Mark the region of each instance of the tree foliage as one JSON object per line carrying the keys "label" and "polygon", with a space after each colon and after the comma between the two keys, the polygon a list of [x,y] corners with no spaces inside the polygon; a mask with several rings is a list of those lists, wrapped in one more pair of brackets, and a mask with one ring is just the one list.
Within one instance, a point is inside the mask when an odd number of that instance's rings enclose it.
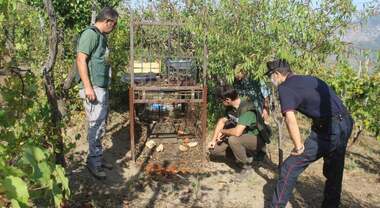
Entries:
{"label": "tree foliage", "polygon": [[[69,198],[70,191],[64,167],[56,164],[56,158],[58,139],[62,136],[55,133],[58,128],[64,128],[66,123],[54,123],[54,115],[45,93],[41,69],[48,52],[48,39],[50,31],[48,20],[42,1],[15,0],[17,1],[2,0],[0,4],[0,25],[3,31],[0,36],[0,73],[6,77],[1,76],[0,97],[0,194],[6,196],[10,204],[0,204],[0,206],[25,207],[37,206],[44,207],[61,207],[62,203]],[[57,11],[62,11],[68,7],[73,7],[68,16],[58,14],[59,39],[58,58],[53,70],[56,75],[53,80],[58,87],[69,70],[68,64],[74,56],[68,56],[66,48],[72,48],[72,39],[78,32],[78,28],[85,26],[84,22],[90,22],[88,17],[92,14],[84,10],[85,14],[79,12],[85,7],[78,1],[54,1]],[[109,1],[108,3],[116,3],[119,1]],[[103,0],[100,5],[107,3]]]}
{"label": "tree foliage", "polygon": [[[205,1],[201,0],[183,1],[152,1],[145,7],[131,10],[120,5],[121,0],[100,0],[96,1],[74,0],[54,0],[53,4],[57,13],[59,39],[58,54],[54,68],[54,81],[57,87],[57,96],[63,96],[61,84],[71,68],[75,55],[75,41],[78,34],[90,21],[93,2],[97,11],[102,7],[108,5],[113,6],[117,5],[120,16],[118,27],[109,37],[110,52],[114,75],[111,90],[111,95],[127,96],[125,83],[120,82],[120,78],[127,70],[129,58],[129,24],[131,11],[135,20],[161,20],[178,21],[184,23],[184,28],[161,28],[137,27],[135,41],[143,54],[150,50],[165,57],[175,53],[171,49],[175,44],[179,52],[202,57],[204,48],[202,44],[207,43],[208,55],[209,116],[211,122],[218,114],[213,92],[218,77],[232,82],[235,69],[239,68],[248,72],[252,78],[264,79],[265,63],[274,58],[287,58],[297,73],[317,75],[331,84],[344,101],[355,119],[357,125],[378,136],[380,128],[377,122],[380,118],[380,106],[376,100],[379,96],[380,72],[380,61],[374,64],[374,71],[358,75],[358,67],[351,64],[349,57],[345,56],[346,44],[340,39],[351,23],[355,10],[350,0],[323,0],[317,5],[311,6],[303,1],[278,0],[262,1],[235,0]],[[10,74],[0,87],[0,170],[0,194],[5,194],[13,207],[24,207],[36,205],[47,206],[59,206],[61,202],[69,197],[68,182],[63,168],[55,164],[56,138],[51,110],[44,92],[41,68],[48,52],[48,18],[45,13],[42,0],[0,0],[0,26],[3,31],[0,35],[0,72],[6,71]],[[76,97],[77,89],[69,91],[68,98],[69,114],[80,108],[75,99],[69,99]],[[21,69],[26,69],[27,73],[15,73]],[[64,123],[58,128],[65,128]]]}

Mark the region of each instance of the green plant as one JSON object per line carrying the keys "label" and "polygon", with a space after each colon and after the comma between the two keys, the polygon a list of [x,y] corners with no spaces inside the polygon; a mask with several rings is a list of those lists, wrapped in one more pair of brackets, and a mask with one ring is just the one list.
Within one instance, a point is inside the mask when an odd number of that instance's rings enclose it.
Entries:
{"label": "green plant", "polygon": [[21,80],[14,77],[7,79],[6,86],[0,87],[0,93],[4,100],[0,112],[0,169],[2,170],[0,174],[0,183],[1,188],[11,202],[13,207],[28,207],[34,204],[45,206],[55,205],[57,208],[61,205],[64,199],[68,199],[70,192],[68,184],[68,180],[65,175],[65,171],[63,167],[55,164],[55,136],[51,134],[51,125],[50,112],[46,98],[37,100],[30,99],[43,93],[41,91],[29,86],[34,86],[36,78],[32,75],[27,75],[24,80],[24,84],[26,87],[24,94],[20,96],[21,86]]}
{"label": "green plant", "polygon": [[377,100],[380,94],[380,90],[376,87],[380,84],[380,73],[376,72],[371,75],[367,74],[359,75],[351,65],[349,65],[346,59],[342,59],[335,67],[333,72],[324,76],[326,79],[333,87],[337,93],[343,100],[347,106],[355,121],[355,125],[359,128],[365,129],[373,133],[378,136],[380,131],[380,127],[377,123],[380,118],[380,112],[379,114],[380,106]]}
{"label": "green plant", "polygon": [[[31,206],[31,201],[43,206],[48,206],[53,203],[56,207],[61,207],[63,200],[68,198],[70,194],[68,180],[65,175],[65,171],[63,167],[59,165],[55,165],[50,152],[34,145],[25,145],[22,150],[20,157],[16,160],[9,162],[4,155],[5,151],[0,153],[0,167],[3,171],[0,176],[1,186],[4,190],[13,207],[27,207]],[[41,200],[43,198],[46,200]]]}

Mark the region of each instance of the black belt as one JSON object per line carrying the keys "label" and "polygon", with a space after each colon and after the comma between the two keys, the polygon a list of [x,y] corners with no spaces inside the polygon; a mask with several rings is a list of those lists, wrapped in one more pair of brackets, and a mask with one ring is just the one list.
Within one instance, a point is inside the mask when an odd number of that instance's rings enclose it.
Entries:
{"label": "black belt", "polygon": [[328,118],[321,118],[313,119],[312,125],[311,127],[315,132],[320,133],[328,133],[333,132],[333,123],[338,123],[349,118],[349,114],[337,114]]}
{"label": "black belt", "polygon": [[344,114],[338,113],[340,114],[336,114],[330,117],[324,118],[315,118],[311,120],[313,120],[313,124],[325,124],[333,122],[331,121],[336,121],[340,122],[341,121],[346,117],[347,117],[348,114]]}
{"label": "black belt", "polygon": [[327,118],[315,118],[311,120],[313,120],[313,124],[311,124],[315,127],[320,127],[328,125],[332,123],[333,122],[340,122],[344,120],[347,116],[349,114],[339,114],[341,113],[337,114]]}

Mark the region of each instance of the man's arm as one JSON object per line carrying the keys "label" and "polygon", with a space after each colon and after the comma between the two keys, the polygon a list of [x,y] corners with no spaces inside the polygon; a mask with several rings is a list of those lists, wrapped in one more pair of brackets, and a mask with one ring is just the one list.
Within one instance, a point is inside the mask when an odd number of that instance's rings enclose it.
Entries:
{"label": "man's arm", "polygon": [[304,149],[304,147],[302,143],[300,133],[295,114],[293,111],[289,111],[285,113],[285,123],[286,123],[289,134],[294,146],[294,148],[292,152],[290,153],[293,155],[299,155],[303,153]]}
{"label": "man's arm", "polygon": [[224,128],[225,124],[228,120],[226,117],[223,117],[219,119],[216,125],[215,130],[214,130],[212,139],[209,143],[208,148],[213,149],[215,146],[218,140],[222,137],[221,130]]}
{"label": "man's arm", "polygon": [[216,140],[220,138],[220,136],[221,130],[223,129],[225,125],[228,120],[226,117],[223,117],[219,119],[217,123],[213,134],[212,141],[218,141]]}
{"label": "man's arm", "polygon": [[239,116],[237,125],[234,128],[226,129],[221,130],[221,133],[228,136],[241,136],[246,128],[252,125],[255,125],[256,121],[257,123],[256,115],[255,113],[251,111],[248,111]]}
{"label": "man's arm", "polygon": [[225,135],[230,136],[236,136],[238,137],[242,135],[246,127],[246,126],[239,124],[237,124],[237,126],[233,128],[227,129],[222,129],[220,132]]}
{"label": "man's arm", "polygon": [[269,96],[268,96],[264,98],[263,110],[262,115],[263,119],[266,124],[269,124],[269,104],[270,106],[269,101]]}
{"label": "man's arm", "polygon": [[88,55],[84,53],[80,52],[78,52],[77,55],[76,62],[79,74],[83,84],[85,92],[86,97],[90,100],[88,101],[95,101],[96,99],[96,95],[94,91],[91,83],[89,77],[88,72],[88,68],[87,63]]}
{"label": "man's arm", "polygon": [[263,119],[266,124],[269,124],[269,117],[270,109],[269,111],[270,103],[270,99],[271,91],[269,87],[267,85],[262,79],[260,82],[260,90],[262,95],[264,99],[262,115]]}

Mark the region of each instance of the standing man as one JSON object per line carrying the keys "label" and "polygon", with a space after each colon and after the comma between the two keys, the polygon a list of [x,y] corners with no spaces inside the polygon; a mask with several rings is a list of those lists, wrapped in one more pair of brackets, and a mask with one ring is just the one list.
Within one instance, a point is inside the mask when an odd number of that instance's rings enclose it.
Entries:
{"label": "standing man", "polygon": [[119,14],[115,10],[109,7],[105,7],[100,12],[96,18],[95,25],[83,31],[78,41],[77,48],[77,56],[76,61],[78,70],[81,80],[79,95],[84,101],[84,106],[88,123],[88,138],[89,148],[87,160],[87,167],[94,176],[98,178],[105,178],[106,174],[103,169],[105,167],[110,168],[102,161],[102,149],[101,140],[105,133],[106,121],[108,114],[108,101],[109,97],[108,88],[111,74],[108,59],[109,51],[108,51],[106,35],[113,31],[117,24]]}
{"label": "standing man", "polygon": [[235,71],[235,78],[233,86],[237,91],[240,96],[246,96],[250,98],[253,102],[255,106],[260,112],[266,124],[270,123],[269,122],[269,100],[270,90],[264,82],[260,80],[252,79],[254,78],[249,78],[248,74],[238,67]]}
{"label": "standing man", "polygon": [[237,91],[233,88],[229,86],[223,86],[218,89],[217,94],[218,99],[221,101],[226,108],[226,115],[218,120],[213,135],[212,140],[209,144],[210,156],[227,156],[227,149],[232,150],[234,156],[239,166],[244,170],[250,170],[252,159],[247,156],[247,150],[255,151],[259,149],[259,151],[265,142],[257,138],[258,132],[256,122],[257,122],[254,104],[246,97],[239,97]]}
{"label": "standing man", "polygon": [[[326,178],[322,207],[327,208],[334,208],[339,207],[341,194],[345,155],[348,140],[351,134],[353,125],[353,121],[346,108],[336,94],[324,81],[312,76],[297,75],[293,74],[287,61],[283,59],[271,61],[267,63],[268,70],[266,74],[270,77],[272,82],[278,89],[282,113],[285,118],[287,128],[294,147],[289,156],[283,163],[272,200],[271,207],[285,207],[291,196],[294,187],[298,177],[311,163],[323,157],[324,161],[323,168],[323,173]],[[301,140],[300,133],[295,114],[295,110],[312,119],[311,133],[303,144]]]}
{"label": "standing man", "polygon": [[[262,117],[265,124],[269,125],[269,99],[270,91],[266,84],[262,81],[250,78],[245,71],[240,68],[235,68],[235,74],[234,87],[237,91],[240,96],[245,96],[251,99],[256,109],[260,112]],[[266,153],[266,145],[263,145],[261,150],[257,151],[254,158],[256,161],[260,161],[264,160]]]}

